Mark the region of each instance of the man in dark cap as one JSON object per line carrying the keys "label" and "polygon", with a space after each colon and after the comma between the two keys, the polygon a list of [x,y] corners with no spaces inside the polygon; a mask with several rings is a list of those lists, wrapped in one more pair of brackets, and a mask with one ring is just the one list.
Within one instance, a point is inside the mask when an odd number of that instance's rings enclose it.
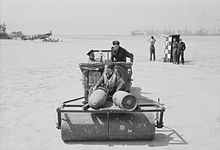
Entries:
{"label": "man in dark cap", "polygon": [[88,63],[92,63],[96,62],[95,57],[94,51],[92,50],[90,50],[87,54],[89,57]]}
{"label": "man in dark cap", "polygon": [[121,47],[120,46],[120,42],[118,41],[114,41],[112,42],[113,46],[111,49],[111,55],[112,53],[111,60],[114,62],[119,61],[126,62],[126,57],[129,57],[130,58],[130,62],[134,63],[133,62],[133,54],[128,52],[127,50]]}
{"label": "man in dark cap", "polygon": [[177,47],[177,63],[178,65],[181,57],[181,63],[184,64],[184,52],[186,48],[185,43],[181,40],[183,39],[179,39],[179,41]]}
{"label": "man in dark cap", "polygon": [[[85,71],[84,69],[83,74],[83,81],[87,81],[84,84],[84,90],[85,94],[84,92],[86,98],[85,101],[81,102],[84,104],[87,104],[88,102],[88,98],[87,98],[89,94],[89,91],[86,89],[88,88],[90,89],[99,79],[101,77],[101,73],[100,70],[87,70]],[[99,63],[99,60],[95,59],[95,57],[94,50],[90,50],[87,54],[89,58],[88,61],[89,64],[98,63]]]}

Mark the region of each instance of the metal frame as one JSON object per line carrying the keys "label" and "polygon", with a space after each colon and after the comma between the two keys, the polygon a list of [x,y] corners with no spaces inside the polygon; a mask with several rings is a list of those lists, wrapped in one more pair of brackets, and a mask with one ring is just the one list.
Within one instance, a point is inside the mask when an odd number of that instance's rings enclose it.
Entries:
{"label": "metal frame", "polygon": [[111,56],[111,50],[103,49],[99,50],[93,50],[93,52],[106,52],[107,54],[107,60],[110,60]]}
{"label": "metal frame", "polygon": [[[59,129],[61,128],[61,124],[62,120],[61,117],[61,113],[69,113],[67,112],[76,113],[107,113],[109,116],[109,113],[129,113],[146,112],[155,112],[156,114],[156,120],[155,118],[156,124],[154,125],[158,128],[162,128],[163,126],[163,116],[165,109],[165,108],[162,103],[161,105],[159,98],[158,101],[158,102],[153,103],[139,104],[137,109],[134,111],[127,111],[120,109],[114,110],[116,109],[107,109],[105,108],[97,110],[83,110],[82,107],[84,105],[76,104],[68,104],[68,103],[77,101],[82,99],[86,97],[80,97],[75,99],[64,101],[62,105],[56,109],[57,113],[58,120],[57,125],[57,129]],[[64,109],[66,108],[82,108],[78,110],[70,109]],[[147,108],[149,109],[146,109]]]}

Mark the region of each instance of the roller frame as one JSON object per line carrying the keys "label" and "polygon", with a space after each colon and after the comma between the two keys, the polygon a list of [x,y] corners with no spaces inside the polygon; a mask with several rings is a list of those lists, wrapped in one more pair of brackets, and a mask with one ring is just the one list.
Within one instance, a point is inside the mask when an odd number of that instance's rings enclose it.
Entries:
{"label": "roller frame", "polygon": [[158,98],[158,102],[152,103],[138,104],[138,109],[137,109],[134,111],[126,111],[120,108],[116,109],[107,108],[103,108],[98,110],[86,110],[86,111],[82,109],[83,105],[77,104],[68,104],[74,102],[85,98],[86,97],[82,97],[74,99],[65,101],[64,101],[62,105],[56,109],[57,113],[58,122],[57,123],[57,129],[61,129],[62,120],[61,117],[61,113],[107,113],[108,116],[111,113],[130,113],[149,112],[154,112],[156,113],[155,126],[155,127],[160,128],[164,127],[163,122],[163,116],[165,111],[165,107],[160,102]]}
{"label": "roller frame", "polygon": [[[84,91],[86,92],[84,96],[85,97],[81,97],[70,100],[64,101],[61,106],[56,109],[57,113],[57,118],[58,120],[56,125],[57,129],[61,129],[61,133],[62,131],[61,127],[63,127],[62,124],[62,116],[66,114],[64,113],[76,113],[74,114],[83,113],[106,113],[109,120],[110,115],[119,114],[117,115],[125,114],[127,113],[131,115],[135,113],[145,113],[147,112],[152,113],[156,113],[156,115],[155,121],[153,117],[152,121],[152,126],[154,126],[155,124],[154,131],[155,133],[155,127],[160,128],[164,127],[163,126],[163,115],[165,111],[165,107],[160,102],[158,98],[158,102],[152,103],[150,103],[138,104],[138,108],[133,111],[127,111],[122,109],[118,107],[103,108],[96,110],[93,109],[83,110],[83,105],[74,102],[84,99],[88,99],[88,95],[87,92],[89,91]],[[107,61],[99,64],[97,65],[102,65],[104,68],[104,65],[110,61],[111,51],[112,50],[101,50],[101,52],[106,52],[107,54]],[[87,65],[91,66],[89,65],[91,64],[83,64],[82,62],[81,66],[85,66],[88,67]],[[121,62],[113,62],[113,64],[121,64],[123,63]],[[92,50],[95,52],[100,52],[100,50]],[[85,76],[88,78],[86,79],[89,79],[89,76]],[[132,66],[131,69],[131,75],[132,73]],[[87,82],[90,81],[88,80],[87,80]],[[93,71],[91,70],[90,70],[88,71]],[[131,81],[133,80],[131,79],[130,79]],[[89,83],[87,83],[88,86]],[[125,63],[124,63],[123,64],[127,64]],[[122,139],[123,141],[123,136]]]}

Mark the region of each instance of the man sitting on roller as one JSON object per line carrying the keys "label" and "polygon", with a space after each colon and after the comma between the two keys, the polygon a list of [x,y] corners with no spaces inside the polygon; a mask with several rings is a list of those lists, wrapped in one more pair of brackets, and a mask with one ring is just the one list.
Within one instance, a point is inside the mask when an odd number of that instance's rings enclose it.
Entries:
{"label": "man sitting on roller", "polygon": [[127,86],[127,85],[123,78],[120,77],[118,73],[114,70],[114,64],[110,64],[105,66],[105,70],[101,77],[94,87],[93,90],[97,89],[100,86],[104,87],[108,90],[108,94],[111,96],[117,91],[121,90],[122,91],[127,91],[131,90],[129,88],[131,87]]}

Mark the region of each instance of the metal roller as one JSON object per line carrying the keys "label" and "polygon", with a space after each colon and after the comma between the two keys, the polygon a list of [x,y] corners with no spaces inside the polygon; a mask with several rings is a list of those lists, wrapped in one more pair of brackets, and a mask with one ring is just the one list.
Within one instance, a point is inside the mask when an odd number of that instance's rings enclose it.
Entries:
{"label": "metal roller", "polygon": [[153,140],[155,135],[155,120],[154,115],[155,114],[147,112],[149,113],[137,112],[139,113],[110,113],[109,120],[109,140]]}
{"label": "metal roller", "polygon": [[144,112],[128,113],[109,113],[111,112],[105,113],[93,113],[87,112],[89,113],[63,113],[62,118],[61,133],[63,142],[86,141],[96,141],[119,140],[153,140],[155,135],[155,122],[154,115],[148,112],[142,113]]}
{"label": "metal roller", "polygon": [[62,139],[64,142],[83,141],[89,141],[104,140],[108,140],[108,120],[107,113],[65,113],[62,117],[61,133]]}

